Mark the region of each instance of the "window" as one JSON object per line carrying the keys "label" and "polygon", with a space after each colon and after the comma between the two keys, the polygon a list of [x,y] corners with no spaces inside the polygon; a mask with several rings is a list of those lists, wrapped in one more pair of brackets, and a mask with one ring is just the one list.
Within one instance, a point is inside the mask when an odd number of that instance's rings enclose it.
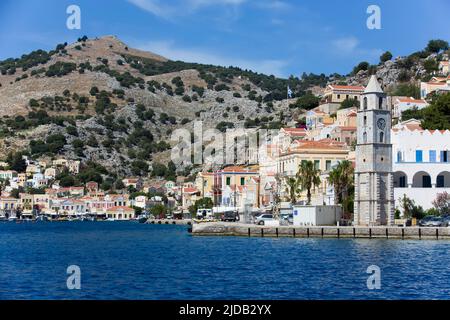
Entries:
{"label": "window", "polygon": [[431,185],[431,177],[428,175],[426,175],[422,177],[422,180],[423,188],[429,188],[433,187]]}
{"label": "window", "polygon": [[383,97],[379,97],[378,103],[379,105],[379,109],[383,109]]}
{"label": "window", "polygon": [[367,116],[364,116],[363,120],[364,122],[364,126],[368,125],[367,124]]}
{"label": "window", "polygon": [[320,160],[315,160],[314,163],[314,168],[316,169],[320,169]]}
{"label": "window", "polygon": [[245,178],[243,177],[241,177],[240,182],[241,186],[245,185]]}
{"label": "window", "polygon": [[363,104],[364,110],[367,110],[368,106],[368,101],[367,97],[364,97]]}
{"label": "window", "polygon": [[367,134],[365,131],[363,134],[363,143],[367,143]]}
{"label": "window", "polygon": [[421,163],[423,160],[423,151],[421,150],[416,150],[416,162]]}
{"label": "window", "polygon": [[380,132],[380,143],[384,143],[384,132]]}
{"label": "window", "polygon": [[434,150],[430,150],[429,153],[429,162],[433,163],[436,162],[436,151]]}
{"label": "window", "polygon": [[340,99],[340,94],[338,94],[337,97],[337,99]]}
{"label": "window", "polygon": [[406,176],[401,176],[399,179],[399,187],[402,188],[406,188]]}
{"label": "window", "polygon": [[443,188],[444,186],[444,177],[443,175],[439,175],[438,177],[437,175],[436,187],[439,188]]}
{"label": "window", "polygon": [[326,171],[330,171],[331,169],[331,160],[326,160]]}
{"label": "window", "polygon": [[402,153],[403,152],[399,151],[397,153],[397,162],[399,163],[403,161],[402,157]]}
{"label": "window", "polygon": [[448,159],[448,151],[441,151],[441,162],[449,162]]}
{"label": "window", "polygon": [[226,180],[226,185],[229,186],[231,185],[231,177],[227,177]]}

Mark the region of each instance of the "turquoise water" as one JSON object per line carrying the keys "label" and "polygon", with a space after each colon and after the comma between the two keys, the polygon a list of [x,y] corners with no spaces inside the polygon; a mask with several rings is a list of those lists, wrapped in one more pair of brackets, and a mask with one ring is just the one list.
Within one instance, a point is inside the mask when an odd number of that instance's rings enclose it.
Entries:
{"label": "turquoise water", "polygon": [[[357,240],[353,239],[288,239],[209,237],[192,237],[184,226],[161,225],[146,225],[133,223],[107,222],[101,223],[0,223],[0,299],[450,299],[450,241]],[[81,290],[68,290],[66,285],[67,275],[66,270],[69,265],[78,265],[81,271]],[[368,290],[366,282],[368,277],[366,270],[371,265],[378,265],[381,271],[381,290]]]}

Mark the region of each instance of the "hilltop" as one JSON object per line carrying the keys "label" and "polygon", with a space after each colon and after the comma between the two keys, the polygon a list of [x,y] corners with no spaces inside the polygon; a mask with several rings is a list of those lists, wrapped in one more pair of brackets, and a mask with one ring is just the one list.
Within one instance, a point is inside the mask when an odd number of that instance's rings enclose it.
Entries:
{"label": "hilltop", "polygon": [[[11,152],[25,152],[36,158],[52,158],[59,156],[80,160],[84,163],[101,163],[112,175],[147,175],[154,164],[169,163],[169,135],[177,128],[192,128],[193,120],[204,120],[204,127],[221,129],[247,127],[277,128],[302,122],[304,112],[318,104],[320,95],[328,83],[340,83],[365,85],[370,74],[376,73],[391,90],[395,90],[399,83],[412,83],[429,75],[426,61],[433,58],[433,54],[425,54],[385,61],[376,66],[363,63],[359,65],[347,76],[337,74],[329,75],[303,74],[301,78],[291,76],[288,80],[233,67],[223,67],[170,60],[157,54],[131,48],[114,36],[106,36],[101,38],[89,39],[85,36],[72,44],[58,44],[52,51],[36,50],[19,58],[0,61],[0,147],[3,159]],[[288,85],[292,88],[294,98],[286,102],[286,89]],[[308,97],[308,103],[304,104],[295,98]],[[186,168],[185,175],[193,168]]]}

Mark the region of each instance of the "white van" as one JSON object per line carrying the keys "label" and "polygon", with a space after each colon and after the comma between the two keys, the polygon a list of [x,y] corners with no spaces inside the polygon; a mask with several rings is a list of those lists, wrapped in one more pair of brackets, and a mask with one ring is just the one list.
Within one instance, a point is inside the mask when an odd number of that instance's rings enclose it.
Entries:
{"label": "white van", "polygon": [[199,220],[206,219],[212,219],[213,217],[213,213],[212,209],[208,209],[202,208],[204,209],[198,209],[197,212],[197,216],[196,214],[197,219],[201,219]]}

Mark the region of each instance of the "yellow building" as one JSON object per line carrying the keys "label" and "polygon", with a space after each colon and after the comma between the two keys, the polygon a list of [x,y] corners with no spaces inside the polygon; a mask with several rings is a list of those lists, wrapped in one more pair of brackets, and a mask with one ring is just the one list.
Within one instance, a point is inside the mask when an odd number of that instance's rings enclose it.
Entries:
{"label": "yellow building", "polygon": [[[328,173],[338,163],[349,158],[350,149],[346,143],[337,141],[330,139],[325,139],[317,141],[297,141],[286,153],[281,153],[278,160],[277,169],[278,173],[283,177],[295,177],[298,171],[300,166],[303,161],[312,161],[317,169],[321,170],[321,184],[316,190],[312,190],[313,194],[312,204],[321,204],[334,202],[329,197],[329,187],[327,181]],[[281,191],[281,197],[286,196],[285,187],[284,182]],[[306,200],[306,194],[304,191],[298,199]]]}
{"label": "yellow building", "polygon": [[350,99],[354,99],[360,101],[360,98],[363,93],[365,89],[363,86],[358,86],[336,85],[328,85],[324,93],[324,96],[322,102],[325,103],[341,103],[346,100]]}
{"label": "yellow building", "polygon": [[200,172],[197,176],[195,181],[195,185],[196,189],[200,191],[200,194],[201,198],[213,198],[214,178],[214,173],[206,172]]}
{"label": "yellow building", "polygon": [[345,109],[341,109],[337,111],[337,118],[336,122],[338,126],[347,127],[356,127],[357,125],[357,121],[356,123],[357,117],[357,109],[355,108],[347,108]]}

